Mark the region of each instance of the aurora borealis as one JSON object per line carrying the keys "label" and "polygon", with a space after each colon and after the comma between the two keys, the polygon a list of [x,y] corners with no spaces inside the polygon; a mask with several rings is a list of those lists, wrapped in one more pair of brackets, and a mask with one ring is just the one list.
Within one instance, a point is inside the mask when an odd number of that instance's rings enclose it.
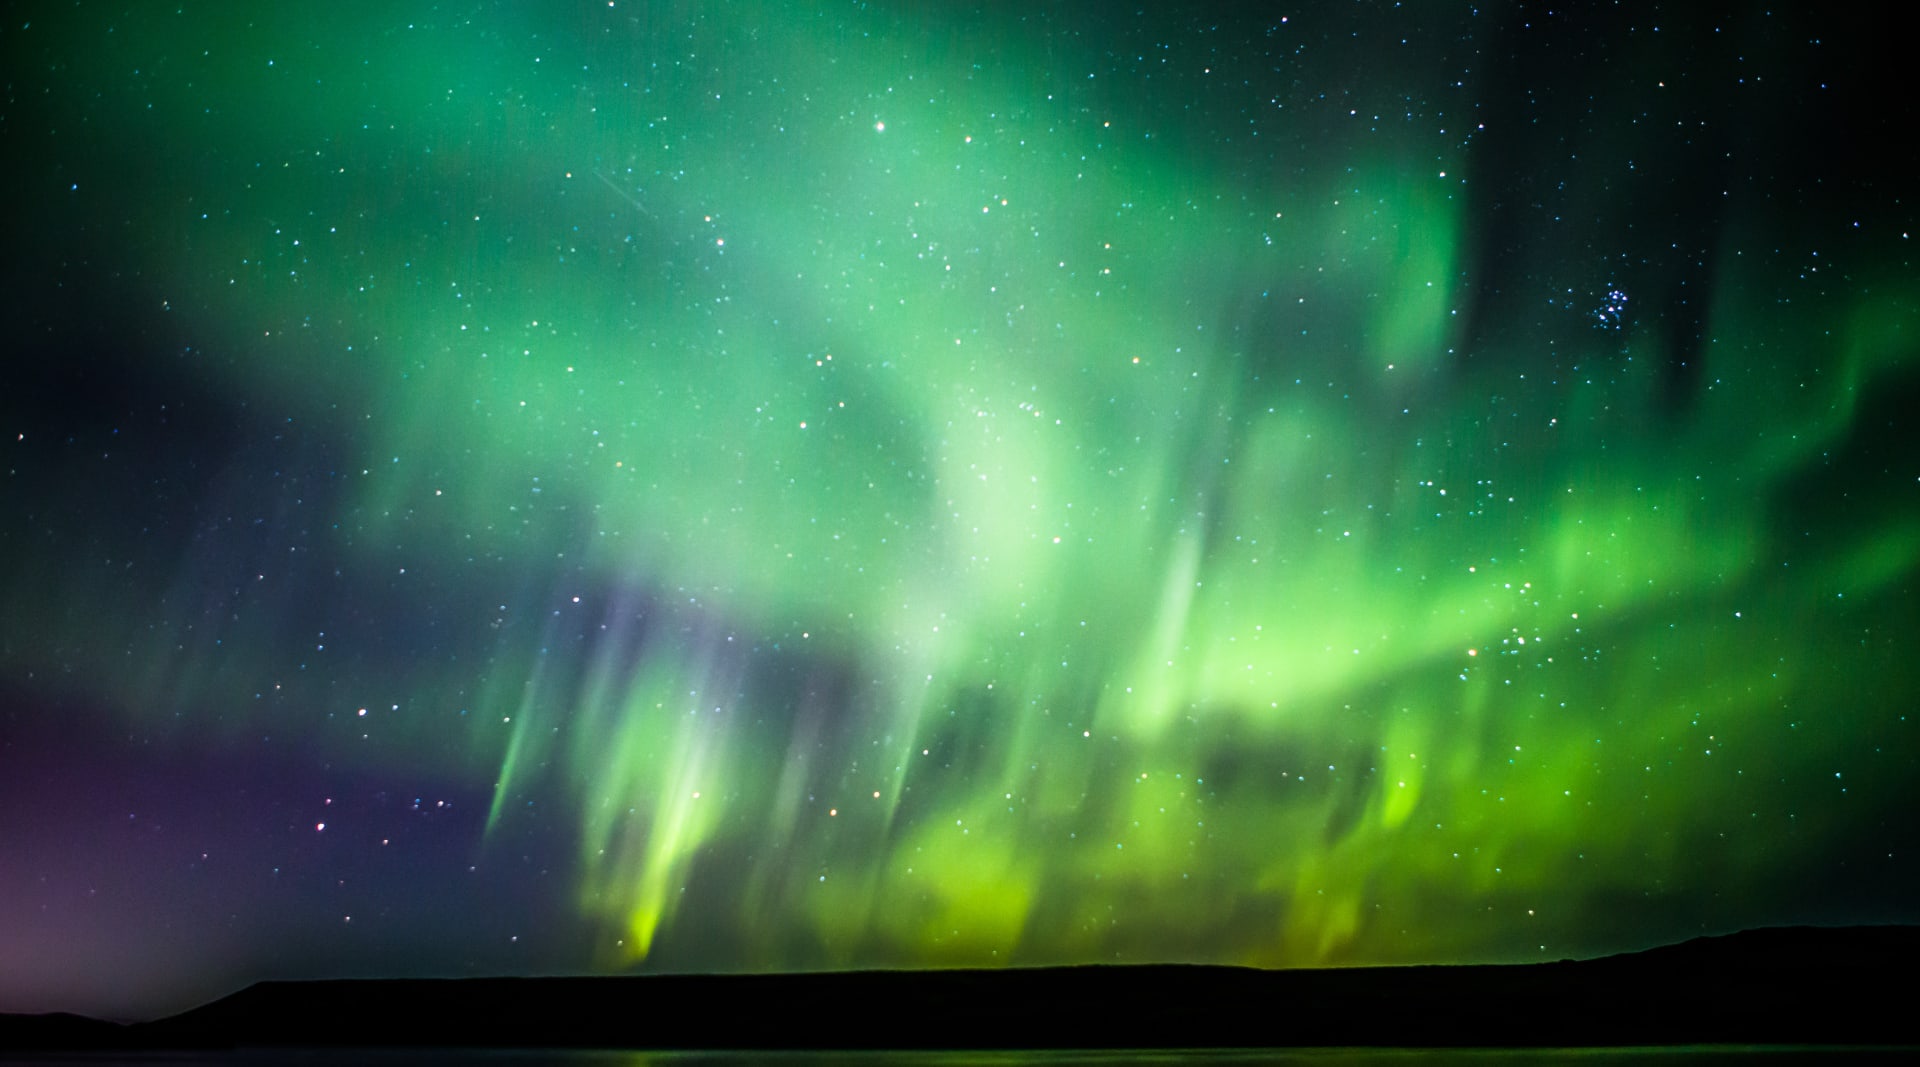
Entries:
{"label": "aurora borealis", "polygon": [[1292,966],[1560,958],[1782,922],[1914,921],[1920,464],[1913,107],[1879,27],[1841,10],[1637,4],[946,5],[601,1],[581,4],[29,5],[4,28],[10,325],[0,387],[0,1009],[152,1014],[271,976],[791,969],[1176,961]]}

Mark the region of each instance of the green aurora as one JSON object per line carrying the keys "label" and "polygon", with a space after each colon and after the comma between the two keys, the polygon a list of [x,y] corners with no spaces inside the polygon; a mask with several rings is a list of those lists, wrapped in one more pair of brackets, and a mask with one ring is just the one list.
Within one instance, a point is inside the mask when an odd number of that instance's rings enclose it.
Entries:
{"label": "green aurora", "polygon": [[[1487,125],[1494,13],[1302,12],[1216,32],[1166,13],[1151,24],[1051,7],[909,17],[852,4],[635,4],[249,9],[247,17],[152,5],[106,20],[43,13],[5,36],[18,89],[59,63],[64,96],[19,98],[7,135],[55,176],[17,229],[30,262],[93,265],[96,301],[126,307],[179,420],[236,427],[191,470],[123,437],[123,483],[172,502],[168,523],[116,513],[111,486],[10,407],[7,549],[0,669],[27,692],[84,697],[166,745],[239,748],[263,733],[373,771],[422,770],[481,789],[489,810],[462,847],[492,857],[535,835],[564,842],[550,902],[579,935],[557,958],[579,968],[734,969],[1182,960],[1274,965],[1559,957],[1768,922],[1834,919],[1832,882],[1892,886],[1912,873],[1911,820],[1920,467],[1894,421],[1913,391],[1920,296],[1897,190],[1826,191],[1785,209],[1785,179],[1716,187],[1711,286],[1693,286],[1697,353],[1653,320],[1664,282],[1627,250],[1664,243],[1625,225],[1668,144],[1640,131],[1693,109],[1755,167],[1784,108],[1742,102],[1685,66],[1719,61],[1630,34],[1600,84],[1623,109],[1563,135],[1541,180],[1582,213],[1510,255],[1493,246],[1476,183],[1511,183]],[[1790,69],[1804,42],[1786,29],[1746,27],[1747,61]]]}

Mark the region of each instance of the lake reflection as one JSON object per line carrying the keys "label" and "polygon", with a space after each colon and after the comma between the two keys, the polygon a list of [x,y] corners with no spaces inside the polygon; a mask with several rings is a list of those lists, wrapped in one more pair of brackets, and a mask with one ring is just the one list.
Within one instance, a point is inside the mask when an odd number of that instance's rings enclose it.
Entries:
{"label": "lake reflection", "polygon": [[530,1059],[513,1063],[573,1063],[626,1067],[824,1067],[829,1064],[851,1067],[1120,1067],[1124,1065],[1168,1065],[1172,1067],[1372,1067],[1376,1065],[1442,1065],[1495,1064],[1507,1067],[1554,1063],[1579,1063],[1588,1067],[1729,1064],[1753,1062],[1778,1065],[1848,1062],[1910,1062],[1911,1050],[1762,1047],[1668,1047],[1612,1049],[1387,1049],[1358,1048],[1266,1050],[1134,1050],[907,1052],[823,1052],[577,1053],[558,1060]]}
{"label": "lake reflection", "polygon": [[626,1067],[824,1067],[830,1063],[850,1067],[1119,1067],[1123,1065],[1165,1065],[1181,1067],[1371,1067],[1375,1065],[1441,1065],[1496,1064],[1508,1067],[1553,1063],[1579,1063],[1588,1067],[1727,1064],[1758,1062],[1775,1065],[1826,1063],[1840,1058],[1853,1063],[1908,1061],[1912,1050],[1864,1050],[1769,1047],[1679,1047],[1611,1049],[1388,1049],[1357,1048],[1269,1050],[1131,1050],[816,1053],[812,1052],[598,1053],[576,1062]]}
{"label": "lake reflection", "polygon": [[1348,1067],[1495,1064],[1504,1067],[1578,1062],[1582,1067],[1744,1064],[1790,1065],[1841,1062],[1852,1064],[1912,1062],[1913,1050],[1791,1047],[1701,1047],[1606,1049],[1388,1049],[967,1051],[794,1052],[788,1051],[650,1052],[613,1050],[335,1049],[267,1049],[221,1052],[86,1053],[17,1058],[0,1054],[0,1063],[12,1067],[51,1065],[102,1067],[264,1067],[268,1065],[407,1067],[468,1063],[477,1067],[862,1067],[1120,1067],[1124,1065],[1167,1065],[1171,1067]]}

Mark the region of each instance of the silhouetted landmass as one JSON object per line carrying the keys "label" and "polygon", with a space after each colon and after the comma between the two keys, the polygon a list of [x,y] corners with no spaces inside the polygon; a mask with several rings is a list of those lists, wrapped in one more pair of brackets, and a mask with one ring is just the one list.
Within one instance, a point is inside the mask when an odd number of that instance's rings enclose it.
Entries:
{"label": "silhouetted landmass", "polygon": [[0,1016],[0,1049],[418,1046],[453,1047],[844,1049],[1568,1046],[1715,1044],[1920,1044],[1910,965],[1920,947],[1920,927],[1759,930],[1600,959],[1525,965],[1436,966],[1270,971],[1214,966],[1100,966],[1030,969],[796,974],[266,982],[175,1017],[125,1027],[71,1016]]}
{"label": "silhouetted landmass", "polygon": [[70,1049],[87,1049],[123,1046],[132,1028],[68,1013],[51,1013],[32,1015],[16,1015],[0,1014],[0,1057],[10,1050]]}

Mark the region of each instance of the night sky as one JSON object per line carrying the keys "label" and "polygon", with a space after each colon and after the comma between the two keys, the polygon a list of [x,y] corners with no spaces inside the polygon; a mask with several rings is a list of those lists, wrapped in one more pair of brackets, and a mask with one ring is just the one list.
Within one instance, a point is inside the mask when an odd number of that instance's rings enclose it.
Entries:
{"label": "night sky", "polygon": [[0,1008],[152,1016],[267,978],[1201,961],[1276,966],[1555,959],[1761,925],[1920,920],[1920,414],[1920,286],[1912,63],[1863,4],[1227,4],[724,2],[80,3],[12,6],[0,31],[6,330],[0,365]]}

